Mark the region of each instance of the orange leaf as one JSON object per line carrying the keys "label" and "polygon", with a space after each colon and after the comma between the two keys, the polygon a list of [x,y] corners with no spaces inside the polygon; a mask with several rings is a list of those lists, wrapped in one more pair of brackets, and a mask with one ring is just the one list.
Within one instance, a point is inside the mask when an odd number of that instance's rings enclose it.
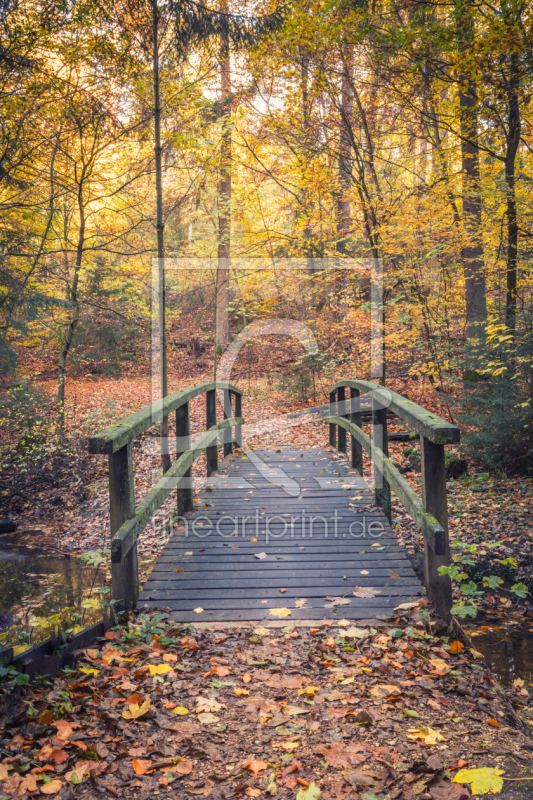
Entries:
{"label": "orange leaf", "polygon": [[180,568],[173,571],[176,573],[184,573],[184,569],[183,568]]}
{"label": "orange leaf", "polygon": [[130,697],[126,698],[125,702],[128,703],[135,703],[140,705],[141,703],[141,697],[137,694],[139,693],[135,693],[130,696]]}
{"label": "orange leaf", "polygon": [[500,727],[499,723],[496,719],[490,718],[487,720],[488,724],[489,724],[496,728]]}
{"label": "orange leaf", "polygon": [[49,795],[55,794],[59,792],[63,785],[62,781],[56,779],[47,784],[45,784],[40,787],[40,791],[44,794],[51,794]]}
{"label": "orange leaf", "polygon": [[143,775],[148,773],[148,772],[153,770],[152,764],[150,760],[133,759],[132,761],[134,770],[136,774]]}
{"label": "orange leaf", "polygon": [[399,578],[401,577],[397,574],[393,574],[389,577],[394,578]]}
{"label": "orange leaf", "polygon": [[285,588],[280,588],[280,593],[286,593],[287,591],[287,589]]}
{"label": "orange leaf", "polygon": [[455,639],[450,645],[450,652],[455,654],[456,653],[461,652],[459,651],[465,647],[465,645],[461,642]]}
{"label": "orange leaf", "polygon": [[249,673],[245,673],[242,677],[243,682],[247,683],[251,682],[252,678],[250,674]]}
{"label": "orange leaf", "polygon": [[248,769],[256,774],[259,772],[268,768],[268,764],[259,759],[253,761],[248,765]]}

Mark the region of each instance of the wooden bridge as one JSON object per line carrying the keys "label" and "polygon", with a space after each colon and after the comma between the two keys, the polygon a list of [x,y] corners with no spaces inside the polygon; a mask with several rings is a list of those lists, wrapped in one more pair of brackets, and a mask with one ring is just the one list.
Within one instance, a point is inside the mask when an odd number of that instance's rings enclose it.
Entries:
{"label": "wooden bridge", "polygon": [[[459,429],[394,392],[366,381],[344,380],[331,387],[329,405],[312,410],[329,424],[329,448],[248,450],[242,447],[242,391],[227,382],[202,384],[174,394],[142,410],[90,439],[89,452],[109,454],[109,473],[113,599],[126,610],[140,603],[156,608],[170,608],[172,618],[179,622],[259,620],[288,615],[290,620],[332,618],[363,619],[390,614],[397,605],[417,599],[424,591],[390,527],[392,489],[423,533],[425,546],[425,588],[438,613],[449,621],[452,603],[450,577],[438,575],[439,566],[449,565],[444,448],[447,443],[459,442]],[[176,415],[176,460],[138,507],[134,507],[132,441],[174,411]],[[137,538],[172,491],[177,493],[178,528],[166,545],[139,595],[137,564]],[[421,440],[422,499],[418,496],[388,458],[387,421],[398,416]],[[206,393],[206,431],[190,444],[189,401]],[[208,480],[200,498],[194,505],[191,464],[205,450]],[[363,449],[371,455],[374,489],[363,478]],[[216,391],[224,395],[224,419],[217,422]],[[337,449],[349,457],[340,460],[333,455]],[[219,464],[219,445],[224,455]]]}

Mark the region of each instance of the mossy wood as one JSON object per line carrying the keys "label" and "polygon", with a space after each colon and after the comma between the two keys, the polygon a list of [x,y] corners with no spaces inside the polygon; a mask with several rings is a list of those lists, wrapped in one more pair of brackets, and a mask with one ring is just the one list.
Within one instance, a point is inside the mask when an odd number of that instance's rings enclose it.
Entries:
{"label": "mossy wood", "polygon": [[231,384],[223,382],[210,382],[197,385],[170,395],[163,400],[159,400],[143,408],[126,418],[105,429],[100,433],[89,438],[88,447],[90,453],[114,453],[154,425],[160,423],[163,418],[196,397],[203,394],[216,389],[225,389],[238,396],[242,395],[241,390]]}

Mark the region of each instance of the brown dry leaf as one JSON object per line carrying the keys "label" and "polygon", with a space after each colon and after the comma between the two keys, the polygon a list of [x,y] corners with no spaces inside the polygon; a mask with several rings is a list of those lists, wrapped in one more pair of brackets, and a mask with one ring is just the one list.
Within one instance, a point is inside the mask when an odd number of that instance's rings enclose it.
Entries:
{"label": "brown dry leaf", "polygon": [[324,599],[329,603],[324,607],[347,605],[351,603],[350,599],[342,597],[332,597],[328,596]]}
{"label": "brown dry leaf", "polygon": [[285,588],[280,588],[279,591],[281,593],[286,593],[287,591],[287,589]]}
{"label": "brown dry leaf", "polygon": [[383,684],[375,686],[370,689],[370,693],[374,696],[379,697],[383,695],[390,695],[396,693],[401,693],[401,689],[397,686]]}
{"label": "brown dry leaf", "polygon": [[356,587],[353,595],[359,598],[373,598],[382,591],[376,590],[372,587]]}
{"label": "brown dry leaf", "polygon": [[163,660],[167,662],[171,662],[173,663],[177,662],[177,655],[173,653],[165,653],[163,656]]}
{"label": "brown dry leaf", "polygon": [[261,552],[263,553],[254,554],[254,558],[262,560],[266,558],[267,558],[267,554],[265,552]]}
{"label": "brown dry leaf", "polygon": [[51,782],[47,784],[41,785],[40,789],[41,793],[49,795],[57,794],[63,786],[63,782],[57,779],[56,779],[51,781]]}
{"label": "brown dry leaf", "polygon": [[79,728],[81,726],[76,723],[73,724],[69,723],[65,720],[58,720],[52,724],[57,728],[57,735],[59,739],[66,740],[71,736],[75,728]]}
{"label": "brown dry leaf", "polygon": [[268,764],[261,760],[257,759],[248,764],[248,769],[255,774],[268,768]]}
{"label": "brown dry leaf", "polygon": [[225,707],[225,706],[217,701],[202,697],[197,697],[197,708],[195,709],[196,713],[200,713],[209,712],[219,711]]}
{"label": "brown dry leaf", "polygon": [[330,746],[322,744],[315,748],[315,752],[319,753],[330,766],[334,768],[344,768],[352,766],[358,766],[368,759],[368,754],[363,746],[357,743],[353,743],[346,745],[341,742],[332,742]]}
{"label": "brown dry leaf", "polygon": [[151,771],[154,769],[151,761],[149,760],[133,759],[132,761],[134,772],[139,775],[144,775]]}
{"label": "brown dry leaf", "polygon": [[175,773],[183,775],[187,775],[191,773],[193,768],[193,762],[188,759],[184,759],[175,765],[169,768],[165,768],[161,771]]}
{"label": "brown dry leaf", "polygon": [[290,716],[288,717],[309,713],[309,709],[288,705],[283,705],[281,708],[281,713],[285,716]]}
{"label": "brown dry leaf", "polygon": [[[65,773],[66,780],[72,783],[81,783],[84,777],[89,774],[89,770],[94,767],[95,763],[94,761],[81,760],[76,763],[73,768]],[[76,776],[74,781],[71,779],[74,775]]]}
{"label": "brown dry leaf", "polygon": [[245,673],[242,677],[243,682],[247,683],[251,682],[252,678],[250,674],[249,673]]}
{"label": "brown dry leaf", "polygon": [[262,795],[262,791],[260,789],[248,786],[244,789],[244,794],[248,797],[259,797]]}
{"label": "brown dry leaf", "polygon": [[305,598],[301,598],[296,600],[295,605],[296,608],[301,608],[307,605],[307,599]]}
{"label": "brown dry leaf", "polygon": [[219,722],[220,718],[211,713],[207,712],[203,712],[198,714],[198,720],[203,724],[213,724]]}

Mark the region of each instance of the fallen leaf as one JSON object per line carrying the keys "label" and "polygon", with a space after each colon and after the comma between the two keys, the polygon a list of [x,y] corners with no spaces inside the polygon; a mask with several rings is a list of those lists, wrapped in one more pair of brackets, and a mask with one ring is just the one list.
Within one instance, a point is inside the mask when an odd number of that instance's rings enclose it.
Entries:
{"label": "fallen leaf", "polygon": [[342,636],[350,638],[365,638],[370,635],[370,629],[364,629],[355,627],[351,627],[348,629],[342,632]]}
{"label": "fallen leaf", "polygon": [[242,679],[244,683],[250,683],[252,679],[251,675],[249,673],[245,673],[244,675],[243,673]]}
{"label": "fallen leaf", "polygon": [[346,781],[351,785],[355,787],[362,786],[360,787],[373,786],[376,782],[375,777],[366,772],[362,769],[356,769],[354,770],[344,770],[342,774]]}
{"label": "fallen leaf", "polygon": [[397,686],[393,685],[380,684],[375,686],[370,689],[370,694],[379,697],[383,695],[390,695],[396,693],[401,693],[401,689]]}
{"label": "fallen leaf", "polygon": [[247,786],[244,790],[244,794],[248,797],[259,797],[262,795],[262,791],[259,789],[249,786]]}
{"label": "fallen leaf", "polygon": [[177,655],[173,653],[165,653],[163,656],[163,660],[167,662],[171,662],[173,663],[177,662]]}
{"label": "fallen leaf", "polygon": [[259,772],[268,768],[268,764],[260,759],[252,761],[247,768],[255,774]]}
{"label": "fallen leaf", "polygon": [[270,614],[271,616],[282,617],[286,617],[291,616],[291,611],[289,608],[283,607],[281,608],[274,608],[270,610]]}
{"label": "fallen leaf", "polygon": [[296,800],[320,800],[321,795],[321,791],[319,787],[313,782],[308,787],[299,791],[296,796]]}
{"label": "fallen leaf", "polygon": [[166,674],[171,671],[172,668],[167,664],[160,664],[156,665],[149,665],[150,676],[161,675]]}
{"label": "fallen leaf", "polygon": [[241,687],[234,687],[234,693],[239,696],[246,696],[250,695],[250,691]]}
{"label": "fallen leaf", "polygon": [[122,718],[129,720],[134,720],[139,718],[145,715],[151,708],[151,703],[150,699],[146,699],[140,706],[136,703],[131,704],[128,709],[125,709],[122,713]]}
{"label": "fallen leaf", "polygon": [[56,779],[47,784],[41,785],[40,789],[41,793],[50,795],[55,794],[59,792],[63,786],[63,782]]}
{"label": "fallen leaf", "polygon": [[338,606],[347,605],[351,603],[350,599],[342,597],[329,597],[329,596],[324,599],[330,603],[324,607],[334,606]]}
{"label": "fallen leaf", "polygon": [[456,640],[450,643],[450,652],[455,654],[456,653],[461,652],[459,651],[465,647],[465,645],[461,642],[457,640]]}
{"label": "fallen leaf", "polygon": [[307,599],[305,598],[301,598],[296,600],[295,605],[296,608],[300,608],[304,607],[307,603]]}
{"label": "fallen leaf", "polygon": [[132,761],[134,772],[137,774],[144,775],[153,770],[152,762],[149,760],[145,760],[133,759]]}
{"label": "fallen leaf", "polygon": [[437,741],[446,741],[446,739],[437,731],[428,727],[422,727],[418,728],[409,729],[409,732],[406,737],[413,740],[421,739],[426,745],[433,745],[437,743]]}
{"label": "fallen leaf", "polygon": [[197,697],[197,704],[196,713],[218,711],[224,708],[224,704],[219,703],[218,701],[207,698],[201,697]]}
{"label": "fallen leaf", "polygon": [[[410,610],[419,606],[417,602],[407,602],[409,603],[405,603],[401,604],[393,609],[396,611]],[[393,577],[400,577],[396,575],[394,576],[390,576]]]}
{"label": "fallen leaf", "polygon": [[359,598],[373,598],[382,591],[376,590],[372,587],[357,587],[357,585],[353,595]]}
{"label": "fallen leaf", "polygon": [[205,712],[207,713],[198,713],[198,720],[203,724],[213,724],[219,722],[220,718],[211,713]]}
{"label": "fallen leaf", "polygon": [[455,783],[469,783],[472,788],[472,794],[476,795],[481,794],[497,794],[503,787],[503,780],[500,776],[504,774],[504,770],[487,767],[473,769],[461,769],[451,780]]}
{"label": "fallen leaf", "polygon": [[254,558],[259,559],[261,560],[266,558],[267,556],[268,555],[264,552],[261,553],[255,554],[254,553]]}
{"label": "fallen leaf", "polygon": [[272,631],[266,627],[260,626],[253,630],[253,633],[259,636],[267,636],[271,635]]}
{"label": "fallen leaf", "polygon": [[489,718],[487,721],[487,723],[494,727],[499,728],[500,726],[499,722],[495,719],[493,718]]}
{"label": "fallen leaf", "polygon": [[294,716],[309,713],[309,709],[306,709],[299,707],[287,705],[283,705],[281,708],[281,713],[286,716]]}
{"label": "fallen leaf", "polygon": [[99,670],[92,668],[80,668],[80,672],[87,675],[94,675],[96,676],[100,674],[100,670]]}
{"label": "fallen leaf", "polygon": [[280,588],[279,591],[281,593],[286,593],[287,591],[287,589],[285,588]]}
{"label": "fallen leaf", "polygon": [[200,607],[198,607],[194,609],[194,613],[201,614],[199,613],[203,613],[204,609]]}
{"label": "fallen leaf", "polygon": [[173,713],[179,715],[186,715],[190,713],[188,709],[182,706],[177,706],[177,707],[173,709]]}
{"label": "fallen leaf", "polygon": [[193,768],[193,762],[188,759],[183,759],[173,766],[169,768],[165,767],[164,771],[166,772],[175,773],[183,775],[187,775],[191,773]]}

